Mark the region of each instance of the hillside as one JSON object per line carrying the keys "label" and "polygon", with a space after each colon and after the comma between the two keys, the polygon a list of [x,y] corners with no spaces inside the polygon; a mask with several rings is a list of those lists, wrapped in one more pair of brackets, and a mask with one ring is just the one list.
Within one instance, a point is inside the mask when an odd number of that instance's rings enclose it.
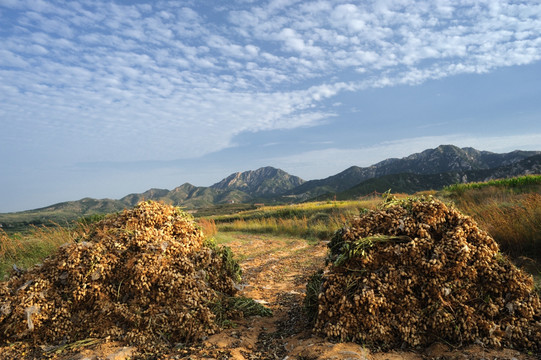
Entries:
{"label": "hillside", "polygon": [[50,225],[55,222],[60,225],[66,225],[79,218],[96,214],[103,214],[112,213],[123,210],[127,206],[118,200],[84,198],[77,201],[71,201],[59,203],[47,207],[20,212],[0,214],[0,223],[5,231],[11,232],[22,231],[26,230],[30,226]]}
{"label": "hillside", "polygon": [[374,192],[374,191],[382,193],[390,189],[393,193],[403,193],[412,194],[419,191],[428,190],[439,190],[447,186],[458,183],[483,182],[495,179],[499,179],[531,174],[541,174],[541,155],[536,155],[511,164],[489,169],[481,169],[465,171],[452,171],[435,174],[426,174],[402,173],[382,176],[364,181],[344,191],[333,194],[328,194],[318,197],[318,199],[329,199],[335,197],[340,200],[351,199],[366,195]]}
{"label": "hillside", "polygon": [[[324,179],[308,181],[287,193],[295,196],[300,200],[304,200],[328,193],[340,193],[369,179],[374,179],[390,175],[407,173],[423,175],[476,170],[492,169],[512,164],[532,156],[541,154],[539,151],[516,151],[508,153],[500,154],[468,148],[461,148],[451,145],[442,145],[434,149],[428,149],[420,153],[416,153],[401,159],[390,158],[369,167],[364,168],[353,166],[337,174]],[[430,176],[427,180],[411,181],[413,183],[417,182],[430,184]],[[398,183],[405,178],[416,178],[402,175],[397,179]],[[390,177],[383,181],[392,181]],[[434,181],[439,182],[435,176]],[[433,188],[430,186],[424,189]],[[375,188],[370,191],[378,190]]]}
{"label": "hillside", "polygon": [[288,190],[294,189],[306,181],[296,176],[291,175],[282,170],[271,167],[264,167],[254,171],[238,172],[231,175],[210,187],[214,189],[226,191],[231,190],[239,190],[247,193],[254,197],[264,197],[281,195]]}
{"label": "hillside", "polygon": [[199,187],[186,183],[172,190],[152,188],[142,193],[130,194],[118,200],[85,198],[77,201],[64,202],[38,209],[21,212],[0,214],[0,223],[6,231],[20,231],[31,225],[49,224],[53,222],[64,224],[69,223],[79,218],[97,214],[102,214],[120,211],[126,208],[130,208],[142,200],[150,200],[161,201],[190,210],[205,208],[220,204],[245,203],[263,201],[270,202],[277,201],[283,193],[305,182],[300,178],[289,174],[282,170],[270,167],[265,167],[256,170],[234,173],[215,184],[209,187]]}

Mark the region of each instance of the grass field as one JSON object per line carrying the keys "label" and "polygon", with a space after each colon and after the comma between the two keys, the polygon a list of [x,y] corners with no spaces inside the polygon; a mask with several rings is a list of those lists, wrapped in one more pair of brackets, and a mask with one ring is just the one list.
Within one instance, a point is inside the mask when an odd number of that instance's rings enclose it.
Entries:
{"label": "grass field", "polygon": [[[442,192],[427,192],[455,205],[459,210],[475,219],[482,229],[486,230],[500,244],[502,251],[514,257],[530,257],[541,263],[541,176],[527,176],[505,180],[457,185],[445,188]],[[363,211],[375,208],[381,201],[381,197],[373,197],[362,200],[314,202],[291,205],[255,207],[235,207],[235,212],[231,214],[216,214],[198,218],[198,223],[208,237],[225,238],[228,233],[239,232],[257,234],[268,234],[299,237],[311,240],[329,239],[335,231],[343,226],[347,220]],[[87,223],[79,223],[70,226],[34,227],[24,233],[7,234],[0,229],[0,279],[4,278],[14,264],[21,269],[40,262],[63,244],[74,240]]]}
{"label": "grass field", "polygon": [[474,183],[455,185],[444,189],[441,193],[443,199],[453,202],[459,210],[468,215],[472,216],[484,230],[488,231],[491,236],[500,244],[502,251],[516,257],[521,256],[534,257],[541,261],[541,176],[525,176],[516,178],[479,183]]}
{"label": "grass field", "polygon": [[231,215],[209,217],[208,220],[215,223],[217,231],[222,232],[238,231],[252,233],[266,233],[279,235],[296,236],[308,239],[327,239],[350,218],[367,209],[374,209],[381,200],[378,196],[364,200],[358,201],[338,201],[314,202],[292,205],[270,206],[248,211],[241,212]]}
{"label": "grass field", "polygon": [[0,229],[0,280],[4,279],[14,265],[18,268],[24,269],[36,265],[52,253],[56,251],[60,245],[72,242],[78,235],[78,230],[74,230],[59,226],[53,227],[34,227],[23,235],[20,234],[8,235]]}

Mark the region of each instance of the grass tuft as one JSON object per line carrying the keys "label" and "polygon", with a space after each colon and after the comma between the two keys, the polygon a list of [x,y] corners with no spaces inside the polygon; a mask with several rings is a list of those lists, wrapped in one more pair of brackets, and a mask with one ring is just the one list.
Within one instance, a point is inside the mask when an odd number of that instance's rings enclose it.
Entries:
{"label": "grass tuft", "polygon": [[229,306],[233,309],[242,312],[244,316],[254,316],[271,317],[273,314],[272,310],[264,306],[253,299],[244,297],[230,297],[228,300]]}
{"label": "grass tuft", "polygon": [[306,295],[304,299],[303,308],[306,315],[310,323],[314,323],[317,318],[318,312],[318,297],[321,292],[321,288],[323,281],[323,270],[319,270],[319,271],[313,274],[308,280],[306,287]]}
{"label": "grass tuft", "polygon": [[211,238],[217,234],[218,230],[214,220],[213,219],[205,218],[198,218],[197,223],[203,232],[205,238]]}

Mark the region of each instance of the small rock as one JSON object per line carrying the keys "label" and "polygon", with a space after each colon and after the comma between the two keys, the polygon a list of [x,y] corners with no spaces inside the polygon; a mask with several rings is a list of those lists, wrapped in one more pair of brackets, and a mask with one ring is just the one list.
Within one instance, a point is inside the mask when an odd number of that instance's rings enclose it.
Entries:
{"label": "small rock", "polygon": [[122,347],[115,352],[111,354],[106,357],[106,360],[125,360],[131,357],[135,349],[136,348],[130,347]]}

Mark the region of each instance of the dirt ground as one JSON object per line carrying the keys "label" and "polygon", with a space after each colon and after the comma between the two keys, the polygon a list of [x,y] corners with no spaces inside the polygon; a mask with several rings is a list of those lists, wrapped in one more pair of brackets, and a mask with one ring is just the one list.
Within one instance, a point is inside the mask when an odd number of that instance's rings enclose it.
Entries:
{"label": "dirt ground", "polygon": [[[181,343],[167,355],[147,354],[137,354],[133,348],[102,340],[68,348],[43,348],[39,351],[28,349],[23,358],[31,359],[44,357],[57,359],[92,360],[106,359],[110,360],[137,359],[229,359],[249,360],[256,359],[305,360],[326,359],[347,360],[351,359],[394,360],[449,359],[507,359],[526,360],[541,359],[540,354],[527,354],[508,349],[488,349],[478,345],[456,348],[443,343],[437,343],[426,349],[385,352],[372,352],[355,343],[334,343],[312,334],[302,308],[306,282],[311,275],[323,266],[327,249],[325,243],[310,243],[303,239],[235,233],[228,235],[227,243],[239,259],[243,270],[243,282],[240,286],[240,294],[254,299],[273,310],[273,317],[253,317],[237,321],[232,327],[208,338],[196,346],[185,346]],[[22,344],[15,344],[10,348],[0,348],[0,359],[12,359],[11,354]]]}

